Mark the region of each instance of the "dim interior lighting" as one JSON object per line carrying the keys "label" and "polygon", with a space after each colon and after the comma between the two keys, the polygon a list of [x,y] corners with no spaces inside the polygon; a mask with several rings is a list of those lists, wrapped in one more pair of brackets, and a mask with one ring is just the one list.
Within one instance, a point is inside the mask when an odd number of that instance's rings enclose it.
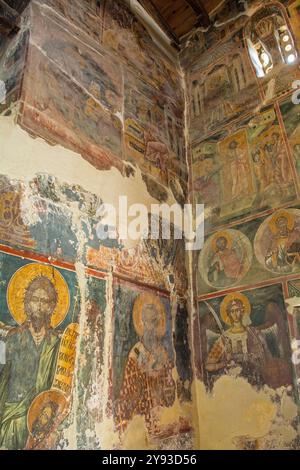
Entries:
{"label": "dim interior lighting", "polygon": [[288,42],[290,39],[289,35],[285,34],[287,35],[284,35],[282,39],[284,43],[285,42]]}
{"label": "dim interior lighting", "polygon": [[285,46],[285,51],[289,52],[290,51],[292,50],[292,46],[293,45],[289,44]]}
{"label": "dim interior lighting", "polygon": [[296,58],[295,54],[290,54],[287,59],[288,63],[292,63],[294,62]]}

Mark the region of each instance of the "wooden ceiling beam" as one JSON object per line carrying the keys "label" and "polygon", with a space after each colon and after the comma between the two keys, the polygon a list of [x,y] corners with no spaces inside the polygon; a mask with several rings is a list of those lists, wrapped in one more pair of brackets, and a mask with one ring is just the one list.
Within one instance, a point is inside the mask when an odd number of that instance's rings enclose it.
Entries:
{"label": "wooden ceiling beam", "polygon": [[0,0],[0,33],[5,36],[7,36],[12,33],[17,32],[19,29],[19,14],[9,5],[3,0]]}
{"label": "wooden ceiling beam", "polygon": [[[174,47],[175,46],[178,50],[180,47],[180,42],[179,38],[171,27],[170,25],[160,12],[159,10],[152,0],[147,0],[147,2],[152,10],[153,14],[154,14],[166,33],[172,41]],[[145,2],[140,2],[143,3]]]}
{"label": "wooden ceiling beam", "polygon": [[30,2],[32,0],[5,0],[5,1],[10,7],[16,11],[21,14]]}
{"label": "wooden ceiling beam", "polygon": [[197,16],[198,18],[199,23],[201,23],[201,26],[207,27],[211,25],[211,22],[208,13],[205,8],[201,1],[202,0],[185,0],[185,1],[193,10]]}

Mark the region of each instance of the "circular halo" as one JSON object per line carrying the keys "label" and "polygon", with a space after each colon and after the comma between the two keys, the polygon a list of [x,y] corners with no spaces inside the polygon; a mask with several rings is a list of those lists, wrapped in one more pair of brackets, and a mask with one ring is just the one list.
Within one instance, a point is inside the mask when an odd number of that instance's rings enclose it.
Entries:
{"label": "circular halo", "polygon": [[295,223],[293,215],[289,213],[290,212],[283,210],[281,210],[277,212],[276,213],[271,219],[269,223],[269,226],[272,232],[275,233],[278,231],[276,224],[279,218],[285,218],[287,221],[287,226],[290,231],[292,231],[294,227],[294,223]]}
{"label": "circular halo", "polygon": [[244,294],[237,292],[229,294],[223,299],[223,300],[221,304],[220,311],[223,322],[229,325],[231,325],[231,323],[227,313],[227,308],[228,304],[234,300],[240,300],[242,303],[244,307],[244,315],[248,315],[249,316],[251,312],[251,306],[249,300]]}
{"label": "circular halo", "polygon": [[217,246],[216,244],[218,239],[223,238],[225,238],[227,242],[227,247],[230,249],[232,246],[232,239],[229,233],[225,231],[220,231],[222,232],[217,232],[213,238],[211,244],[212,242],[212,248],[215,253],[217,250]]}
{"label": "circular halo", "polygon": [[133,319],[134,327],[137,333],[140,338],[144,335],[144,327],[142,319],[142,311],[145,305],[154,305],[159,315],[159,324],[157,328],[157,333],[159,337],[164,337],[166,330],[166,316],[165,309],[160,299],[157,295],[150,293],[144,293],[139,295],[135,301],[133,309]]}
{"label": "circular halo", "polygon": [[36,420],[40,414],[41,410],[47,403],[52,402],[56,403],[58,405],[58,409],[57,416],[61,415],[65,409],[67,405],[67,400],[63,393],[59,391],[55,390],[49,390],[43,392],[36,397],[31,404],[27,414],[27,425],[28,431],[32,434],[33,425]]}
{"label": "circular halo", "polygon": [[52,328],[56,328],[65,318],[69,309],[70,300],[68,287],[66,282],[62,275],[52,266],[33,263],[30,263],[17,270],[10,280],[7,291],[7,302],[10,313],[16,322],[21,325],[26,321],[27,317],[24,303],[26,290],[31,282],[35,279],[42,276],[48,278],[53,285],[57,293],[57,303],[51,318],[51,324]]}

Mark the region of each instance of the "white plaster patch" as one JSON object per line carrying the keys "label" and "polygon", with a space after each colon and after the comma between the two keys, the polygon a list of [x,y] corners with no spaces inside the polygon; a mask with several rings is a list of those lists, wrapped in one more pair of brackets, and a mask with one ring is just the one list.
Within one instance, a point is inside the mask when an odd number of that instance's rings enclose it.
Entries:
{"label": "white plaster patch", "polygon": [[258,391],[244,379],[224,376],[217,380],[212,392],[208,393],[203,383],[196,380],[193,385],[193,391],[194,399],[198,409],[199,421],[195,417],[194,426],[198,431],[195,447],[204,450],[235,450],[241,442],[254,442],[260,449],[275,448],[285,448],[296,436],[296,432],[290,423],[297,414],[297,408],[291,397],[287,397],[287,390],[284,386],[276,391],[266,387]]}
{"label": "white plaster patch", "polygon": [[[52,146],[40,138],[33,139],[28,133],[15,124],[13,116],[8,117],[0,116],[0,157],[1,173],[12,179],[20,180],[27,183],[37,174],[48,174],[56,177],[60,182],[83,186],[85,190],[97,195],[106,203],[116,207],[118,215],[119,196],[127,196],[128,206],[137,203],[145,205],[150,212],[151,204],[157,204],[157,200],[150,196],[139,169],[135,168],[135,175],[128,178],[122,175],[116,168],[106,171],[97,170],[80,155],[59,145]],[[127,239],[123,244],[128,248],[136,246],[140,241]],[[169,198],[167,203],[171,205],[176,202],[169,191]]]}

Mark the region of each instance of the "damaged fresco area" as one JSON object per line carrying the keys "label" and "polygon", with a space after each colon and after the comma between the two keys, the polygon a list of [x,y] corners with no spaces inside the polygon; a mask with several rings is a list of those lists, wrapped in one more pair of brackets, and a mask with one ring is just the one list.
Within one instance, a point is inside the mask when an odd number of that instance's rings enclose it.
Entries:
{"label": "damaged fresco area", "polygon": [[270,107],[263,110],[261,114],[246,118],[237,125],[232,125],[230,134],[227,130],[222,130],[217,134],[193,147],[193,184],[196,202],[205,204],[208,212],[207,216],[206,231],[217,225],[223,225],[231,221],[276,207],[295,201],[297,197],[294,165],[290,158],[288,149],[285,142],[285,137],[274,108]]}
{"label": "damaged fresco area", "polygon": [[[184,244],[180,241],[146,240],[132,248],[127,248],[116,240],[99,241],[96,229],[99,222],[97,211],[108,193],[104,188],[101,196],[83,188],[88,180],[81,185],[72,183],[64,172],[74,158],[58,147],[54,149],[41,141],[34,141],[33,148],[45,158],[48,150],[49,163],[55,150],[65,162],[59,178],[38,172],[32,177],[38,167],[32,165],[32,156],[27,155],[27,144],[33,140],[11,124],[3,132],[7,135],[13,132],[13,141],[21,139],[24,159],[28,158],[25,174],[20,169],[16,169],[14,178],[1,177],[1,212],[3,216],[1,231],[1,250],[17,259],[25,259],[30,265],[34,259],[38,266],[48,266],[52,271],[57,269],[72,273],[77,281],[76,293],[72,290],[69,295],[77,304],[76,334],[79,334],[76,354],[73,358],[75,370],[67,410],[60,423],[53,414],[54,423],[47,427],[49,434],[34,439],[27,428],[29,442],[2,443],[5,449],[7,445],[40,449],[57,449],[94,448],[130,446],[130,433],[131,419],[125,435],[120,436],[111,413],[110,378],[108,371],[110,366],[111,318],[115,303],[119,302],[118,297],[112,298],[110,292],[113,277],[124,276],[132,281],[172,290],[172,308],[176,314],[177,296],[186,294],[186,275],[184,271]],[[169,446],[174,446],[183,441],[188,448],[192,448],[193,434],[185,408],[175,401],[177,386],[180,402],[190,400],[191,376],[188,357],[182,357],[188,347],[188,333],[187,312],[181,319],[181,325],[185,324],[186,332],[181,344],[178,335],[175,348],[180,378],[176,379],[175,358],[172,342],[171,308],[169,301],[164,308],[168,317],[167,329],[168,349],[170,356],[170,368],[168,374],[174,399],[170,400],[170,415],[164,417],[164,406],[160,407],[158,420],[168,432],[151,444],[147,427],[145,429],[145,448]],[[36,416],[44,416],[43,405],[47,415],[52,415],[52,408],[45,403],[53,396],[58,403],[57,407],[53,406],[60,415],[65,401],[51,392],[53,387],[48,381],[44,400],[33,404]],[[69,337],[64,341],[65,329],[58,332],[58,341],[70,342]],[[13,150],[8,143],[3,150],[8,153]],[[54,368],[63,366],[54,358]],[[3,325],[4,331],[9,331],[4,318]],[[23,173],[25,179],[19,180],[19,172]],[[138,290],[140,284],[131,284]],[[183,373],[182,362],[187,368]],[[28,154],[33,154],[31,145]],[[162,392],[161,403],[165,403]],[[88,187],[94,186],[90,180]],[[132,317],[128,309],[128,318]],[[29,412],[25,409],[25,418]],[[128,184],[133,187],[133,180]],[[66,177],[69,182],[63,182]]]}
{"label": "damaged fresco area", "polygon": [[158,435],[160,430],[155,419],[155,408],[161,406],[171,406],[175,398],[175,384],[172,377],[172,372],[174,361],[174,357],[170,334],[172,330],[170,314],[170,306],[157,296],[149,292],[133,296],[133,300],[129,299],[134,293],[117,286],[115,295],[116,299],[114,311],[115,319],[115,325],[113,358],[114,362],[113,366],[114,376],[113,386],[115,414],[118,428],[122,431],[135,414],[144,416],[149,433]]}
{"label": "damaged fresco area", "polygon": [[[104,278],[112,280],[111,271],[118,276],[123,265],[122,274],[137,280],[136,261],[130,263],[130,252],[116,241],[108,240],[107,245],[101,243],[96,237],[94,210],[101,201],[81,187],[58,183],[58,179],[44,175],[37,175],[34,179],[22,184],[2,176],[2,188],[1,208],[6,225],[2,226],[0,251],[4,253],[0,271],[6,274],[1,281],[3,303],[1,323],[1,344],[9,342],[4,352],[4,363],[1,369],[1,415],[2,448],[50,449],[59,448],[102,448],[104,438],[99,430],[104,422],[111,419],[108,369],[109,365],[110,317],[121,304],[123,313],[125,304],[120,291],[107,303],[110,298],[109,290]],[[191,375],[190,356],[184,356],[189,351],[187,312],[179,310],[176,321],[185,326],[185,335],[181,338],[177,335],[175,350],[180,378],[176,384],[175,356],[172,340],[172,323],[170,301],[150,293],[149,314],[154,303],[161,314],[160,331],[156,339],[160,339],[164,329],[164,340],[158,370],[162,375],[162,389],[157,392],[156,387],[160,377],[154,377],[153,386],[162,413],[164,408],[174,404],[177,386],[180,400],[190,400]],[[11,405],[9,392],[17,386],[8,384],[19,380],[20,371],[14,363],[14,346],[10,350],[10,342],[23,354],[24,334],[30,350],[34,350],[36,363],[28,369],[32,374],[23,378],[26,384],[22,385],[24,403],[15,402],[16,413],[23,408],[19,434],[11,432],[14,421],[14,414],[7,404]],[[191,447],[191,427],[182,410],[180,418],[176,415],[160,437],[167,439],[177,439],[178,434],[186,434]],[[144,267],[141,261],[140,280],[159,285],[161,278],[165,287],[166,282],[160,270],[162,265],[152,259],[153,269],[148,279],[146,270],[149,251],[144,241]],[[100,252],[100,246],[113,256],[106,258],[106,271],[88,267],[88,261],[91,250]],[[129,353],[126,348],[127,342],[133,350],[138,343],[138,332],[128,325],[125,329],[130,335],[121,345],[121,354]],[[171,274],[171,263],[181,252],[159,252],[157,244],[157,260],[169,260],[168,270]],[[159,413],[157,420],[146,422],[147,443],[152,432],[159,439]],[[14,302],[16,288],[19,293],[20,308],[25,318],[14,320],[14,307],[8,302]],[[57,324],[50,319],[57,301],[60,315],[67,315],[68,321],[63,319]],[[46,367],[43,353],[53,341],[51,365]],[[117,426],[113,431],[115,446],[119,448],[121,436]],[[152,397],[147,406],[147,416],[155,415]],[[125,315],[125,321],[131,321],[133,306],[132,300]],[[121,382],[123,372],[114,365],[113,371]],[[174,289],[179,286],[173,280],[177,278],[173,271],[172,284],[166,283]],[[28,300],[28,307],[21,304],[26,301],[27,290],[34,301]],[[46,313],[39,322],[38,314],[41,310]],[[165,371],[164,361],[167,357],[169,366]],[[32,387],[33,376],[36,377],[37,385]],[[150,327],[149,339],[151,344],[153,332]],[[160,371],[159,366],[162,362],[164,373]],[[142,290],[136,285],[133,292]],[[116,259],[120,261],[116,267],[113,263]],[[11,231],[11,225],[19,230]],[[65,243],[56,244],[62,238]],[[153,318],[150,314],[149,327]],[[143,338],[147,336],[138,330]],[[121,367],[126,368],[126,360]],[[14,292],[9,291],[16,285]],[[126,386],[119,385],[125,391]],[[121,403],[127,403],[122,397]],[[126,418],[131,421],[133,415]],[[11,442],[7,436],[13,436]]]}
{"label": "damaged fresco area", "polygon": [[79,326],[80,299],[76,277],[74,273],[45,264],[33,263],[18,256],[8,254],[1,250],[1,336],[2,354],[0,382],[0,449],[32,449],[55,448],[61,427],[71,407],[72,395],[72,385],[74,374],[76,350]]}
{"label": "damaged fresco area", "polygon": [[297,275],[300,269],[299,258],[300,241],[299,220],[300,213],[297,206],[293,208],[279,209],[271,215],[240,223],[233,228],[228,228],[215,232],[207,238],[198,258],[198,287],[202,294],[233,287],[239,285],[248,285],[286,275]]}
{"label": "damaged fresco area", "polygon": [[202,342],[203,350],[203,358],[208,382],[213,383],[215,378],[234,367],[241,368],[239,375],[246,378],[252,384],[260,387],[265,384],[276,389],[282,386],[291,385],[292,381],[291,356],[285,307],[281,287],[276,285],[244,292],[233,292],[223,297],[219,297],[213,300],[207,300],[200,303],[200,323],[204,328],[203,334],[206,339],[205,343]]}
{"label": "damaged fresco area", "polygon": [[197,398],[197,406],[199,418],[198,425],[201,430],[205,428],[206,432],[201,434],[195,447],[204,450],[286,450],[299,448],[299,440],[298,436],[299,428],[298,408],[294,401],[293,394],[289,388],[280,388],[275,391],[266,387],[258,391],[245,380],[234,375],[224,375],[216,381],[212,393],[208,393],[203,383],[196,380],[194,387],[194,393]]}
{"label": "damaged fresco area", "polygon": [[[126,436],[126,431],[132,419],[138,415],[143,417],[150,445],[177,435],[188,433],[191,429],[190,422],[175,403],[179,398],[184,401],[192,399],[189,394],[191,383],[191,369],[189,356],[183,358],[182,352],[189,353],[188,345],[183,342],[187,340],[188,331],[182,315],[181,320],[184,326],[181,345],[177,339],[174,346],[172,335],[173,327],[169,299],[164,295],[160,295],[153,291],[148,291],[117,282],[114,289],[115,300],[114,311],[114,340],[112,369],[113,373],[113,408],[115,424],[118,431]],[[185,360],[189,368],[183,372],[180,361]],[[169,407],[173,412],[168,415],[168,419],[163,417]],[[178,369],[178,374],[175,368],[175,361]]]}
{"label": "damaged fresco area", "polygon": [[288,297],[296,295],[294,288],[299,281],[292,281],[289,293],[278,284],[241,291],[234,290],[230,293],[216,294],[207,299],[199,300],[199,312],[194,324],[194,349],[197,378],[193,384],[193,395],[198,404],[199,429],[206,429],[205,433],[200,432],[198,444],[200,449],[213,450],[250,450],[299,449],[298,382],[298,369],[292,362],[291,338],[295,337],[295,311],[292,316],[286,310]]}

